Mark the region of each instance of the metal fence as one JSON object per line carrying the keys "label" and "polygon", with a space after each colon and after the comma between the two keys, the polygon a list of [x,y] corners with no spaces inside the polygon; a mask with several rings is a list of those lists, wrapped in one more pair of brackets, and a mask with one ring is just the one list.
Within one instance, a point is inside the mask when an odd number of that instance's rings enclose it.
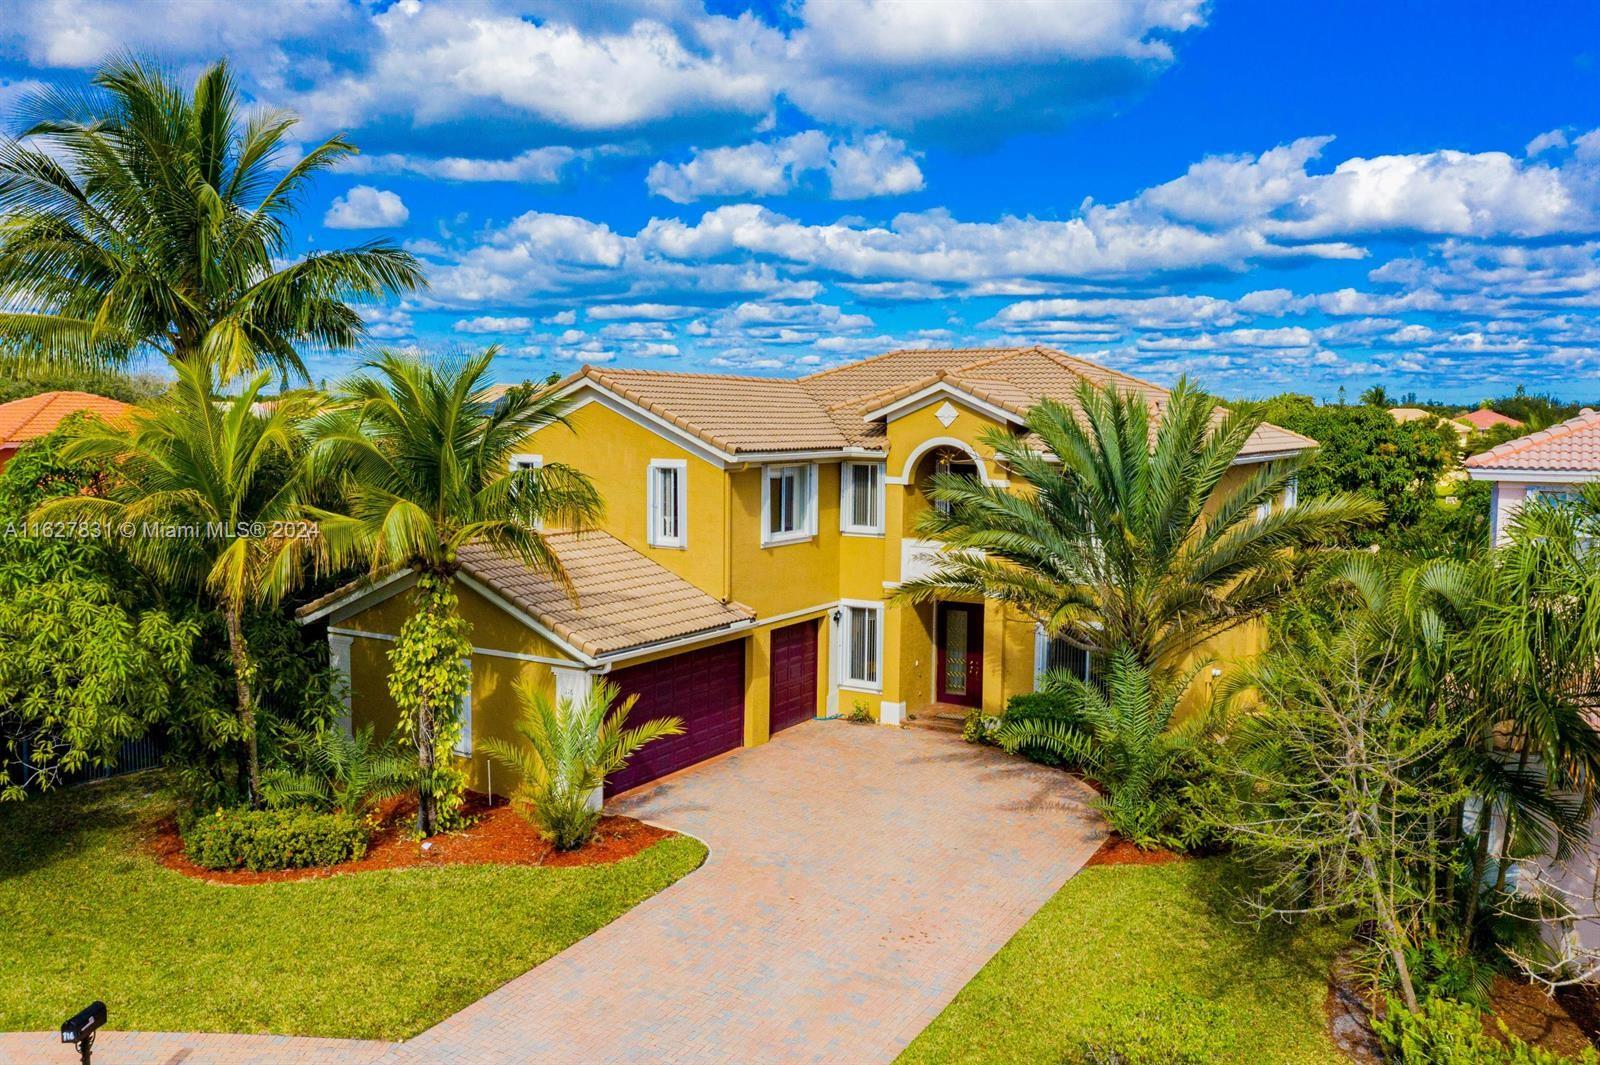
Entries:
{"label": "metal fence", "polygon": [[[60,774],[53,782],[53,786],[70,786],[105,779],[160,766],[165,752],[165,745],[160,735],[152,733],[138,739],[126,741],[119,749],[113,764],[109,766],[89,766],[70,773]],[[22,759],[5,765],[3,776],[11,780],[28,782],[31,776],[24,750]]]}

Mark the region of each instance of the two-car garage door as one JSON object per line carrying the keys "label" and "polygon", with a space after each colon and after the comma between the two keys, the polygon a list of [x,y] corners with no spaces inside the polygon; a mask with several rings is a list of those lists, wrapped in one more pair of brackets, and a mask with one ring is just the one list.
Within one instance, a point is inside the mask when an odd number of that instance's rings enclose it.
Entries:
{"label": "two-car garage door", "polygon": [[[684,723],[683,735],[662,738],[644,746],[608,784],[608,795],[624,791],[741,746],[744,738],[745,640],[734,640],[707,648],[688,652],[657,661],[616,670],[608,678],[620,688],[622,698],[635,694],[639,698],[629,718],[630,726],[661,716],[678,716]],[[770,729],[772,733],[816,717],[818,685],[817,620],[809,620],[774,630],[771,639],[770,680]]]}
{"label": "two-car garage door", "polygon": [[676,716],[683,720],[685,733],[656,740],[637,751],[628,765],[608,783],[607,794],[618,793],[743,745],[745,640],[734,640],[703,649],[687,652],[657,661],[615,670],[609,679],[620,687],[622,697],[638,695],[638,701],[629,717],[630,726],[660,716]]}

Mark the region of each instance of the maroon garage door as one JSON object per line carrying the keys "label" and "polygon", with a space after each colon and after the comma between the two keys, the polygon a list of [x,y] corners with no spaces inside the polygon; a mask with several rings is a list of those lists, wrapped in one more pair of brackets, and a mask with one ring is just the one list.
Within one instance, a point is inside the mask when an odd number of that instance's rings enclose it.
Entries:
{"label": "maroon garage door", "polygon": [[817,620],[810,620],[775,630],[771,636],[770,732],[774,733],[815,717],[817,702]]}
{"label": "maroon garage door", "polygon": [[663,660],[616,670],[609,679],[620,687],[622,697],[635,694],[639,698],[629,718],[630,726],[661,716],[677,716],[684,722],[684,734],[660,738],[640,749],[625,768],[608,783],[607,794],[615,794],[743,745],[745,641],[736,640],[709,648],[683,653]]}

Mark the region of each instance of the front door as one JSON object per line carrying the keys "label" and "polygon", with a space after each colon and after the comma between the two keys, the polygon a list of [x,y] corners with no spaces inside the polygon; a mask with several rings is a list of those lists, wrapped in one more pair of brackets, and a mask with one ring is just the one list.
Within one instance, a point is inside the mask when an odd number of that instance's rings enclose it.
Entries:
{"label": "front door", "polygon": [[983,608],[981,604],[939,603],[937,613],[937,699],[942,702],[974,707],[982,706],[983,638]]}

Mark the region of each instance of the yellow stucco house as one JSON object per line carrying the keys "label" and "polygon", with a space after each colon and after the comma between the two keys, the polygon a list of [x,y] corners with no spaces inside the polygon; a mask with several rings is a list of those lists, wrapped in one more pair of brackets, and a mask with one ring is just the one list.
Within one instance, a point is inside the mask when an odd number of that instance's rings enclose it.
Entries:
{"label": "yellow stucco house", "polygon": [[[556,386],[572,405],[571,421],[533,434],[517,464],[569,463],[591,476],[607,505],[601,531],[549,534],[577,594],[480,547],[464,552],[460,592],[474,647],[460,756],[470,762],[474,787],[500,790],[480,749],[483,736],[511,737],[518,709],[511,685],[530,675],[551,694],[578,694],[602,678],[639,697],[634,719],[670,713],[685,719],[686,733],[650,745],[611,786],[617,792],[770,736],[801,721],[864,710],[882,724],[897,725],[933,704],[1000,710],[1013,693],[1031,691],[1044,668],[1089,669],[1084,653],[1046,638],[1032,621],[989,603],[948,601],[907,608],[887,603],[898,583],[933,566],[937,547],[913,537],[915,516],[929,505],[920,487],[935,470],[969,474],[991,485],[1007,485],[1007,472],[980,441],[987,429],[1019,430],[1026,412],[1044,396],[1071,404],[1082,380],[1142,392],[1157,409],[1167,393],[1157,386],[1054,351],[1023,349],[897,351],[795,380],[586,367]],[[335,594],[302,610],[302,621],[326,626],[332,660],[349,678],[351,717],[389,727],[396,712],[386,690],[387,653],[404,617],[411,575],[399,573],[385,582]],[[1297,454],[1315,442],[1274,426],[1262,425],[1239,458],[1241,467]],[[1226,658],[1257,639],[1251,631],[1216,652]]]}

